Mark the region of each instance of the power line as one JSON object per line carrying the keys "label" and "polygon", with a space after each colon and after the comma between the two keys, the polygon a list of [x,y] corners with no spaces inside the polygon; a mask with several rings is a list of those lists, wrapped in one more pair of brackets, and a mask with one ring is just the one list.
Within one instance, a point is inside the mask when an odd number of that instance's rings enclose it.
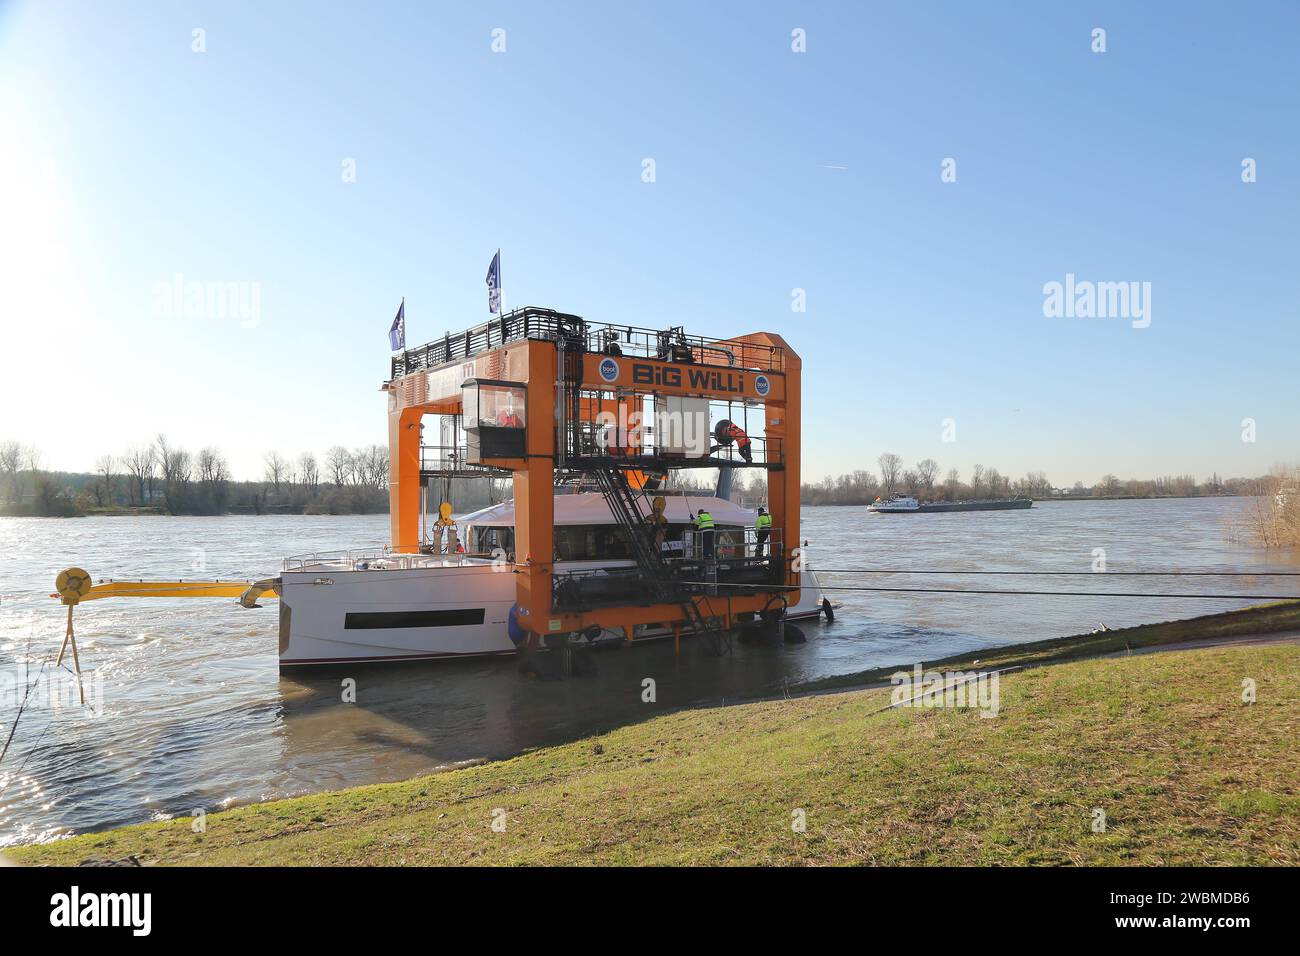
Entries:
{"label": "power line", "polygon": [[1105,592],[1013,590],[993,589],[914,588],[845,586],[824,586],[822,590],[841,591],[971,594],[994,595],[1100,597],[1163,598],[1241,600],[1257,601],[1264,600],[1291,601],[1300,600],[1300,595],[1227,594],[1155,593],[1131,592]]}
{"label": "power line", "polygon": [[903,574],[926,575],[994,575],[1017,576],[1143,576],[1151,577],[1168,576],[1265,577],[1300,577],[1300,572],[1270,571],[1260,571],[1254,572],[1194,570],[1172,571],[1077,571],[987,570],[883,569],[862,568],[846,569],[833,569],[809,568],[819,574]]}
{"label": "power line", "polygon": [[[958,588],[923,588],[850,586],[822,585],[822,591],[849,591],[905,593],[931,593],[997,595],[1093,597],[1171,598],[1204,600],[1279,601],[1300,601],[1300,595],[1225,594],[1115,592],[1050,591]],[[772,586],[759,586],[752,583],[738,583],[682,582],[690,585],[704,587],[724,587],[773,590]],[[779,590],[788,591],[799,590],[799,586],[781,586]]]}

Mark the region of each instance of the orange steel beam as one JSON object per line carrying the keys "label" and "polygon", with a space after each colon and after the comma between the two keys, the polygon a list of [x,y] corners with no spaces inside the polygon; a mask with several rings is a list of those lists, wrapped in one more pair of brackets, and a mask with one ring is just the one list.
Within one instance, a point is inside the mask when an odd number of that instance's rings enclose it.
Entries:
{"label": "orange steel beam", "polygon": [[401,407],[390,392],[389,427],[390,474],[389,482],[391,543],[394,551],[418,551],[420,538],[420,423],[426,409],[420,405]]}
{"label": "orange steel beam", "polygon": [[[611,390],[622,389],[648,394],[659,394],[735,400],[746,398],[761,402],[784,403],[786,386],[792,355],[787,355],[785,372],[771,371],[754,371],[715,365],[688,364],[586,353],[583,364],[583,387]],[[758,339],[769,335],[761,333],[735,340]],[[769,336],[780,342],[780,336]]]}
{"label": "orange steel beam", "polygon": [[732,339],[736,343],[774,347],[782,349],[784,373],[771,376],[768,396],[764,399],[765,435],[769,443],[774,439],[778,440],[782,453],[783,469],[768,471],[768,511],[772,518],[773,527],[781,529],[787,555],[786,584],[796,589],[786,594],[789,604],[797,604],[800,598],[799,586],[801,579],[800,570],[804,562],[800,534],[801,432],[801,360],[780,335],[773,333],[755,333]]}
{"label": "orange steel beam", "polygon": [[554,472],[556,453],[557,351],[553,342],[530,340],[528,344],[526,405],[528,418],[526,441],[527,459],[514,469],[516,584],[520,626],[535,633],[542,633],[546,627],[540,623],[551,611],[554,552]]}
{"label": "orange steel beam", "polygon": [[467,379],[477,377],[522,380],[527,378],[527,359],[531,342],[522,341],[434,369],[412,373],[384,385],[388,400],[390,470],[389,486],[391,543],[393,550],[418,551],[420,539],[419,490],[420,421],[425,414],[456,414],[461,412],[461,384]]}
{"label": "orange steel beam", "polygon": [[[626,629],[643,624],[676,624],[686,619],[680,604],[649,604],[602,608],[576,613],[553,612],[545,618],[533,621],[529,629],[539,633],[564,633],[581,630],[593,625],[612,630]],[[697,596],[692,599],[703,616],[730,619],[743,612],[759,612],[770,603],[767,595],[744,597],[720,595],[715,597]]]}

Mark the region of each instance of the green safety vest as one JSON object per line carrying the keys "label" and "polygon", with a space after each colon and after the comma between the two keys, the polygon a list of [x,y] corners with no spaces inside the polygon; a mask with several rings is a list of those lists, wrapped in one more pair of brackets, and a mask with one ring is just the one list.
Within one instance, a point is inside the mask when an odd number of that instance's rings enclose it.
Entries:
{"label": "green safety vest", "polygon": [[696,528],[701,531],[714,529],[714,521],[711,515],[707,512],[702,511],[697,514],[695,521]]}
{"label": "green safety vest", "polygon": [[764,514],[757,516],[755,526],[757,530],[762,530],[770,528],[772,523],[772,519],[770,514]]}

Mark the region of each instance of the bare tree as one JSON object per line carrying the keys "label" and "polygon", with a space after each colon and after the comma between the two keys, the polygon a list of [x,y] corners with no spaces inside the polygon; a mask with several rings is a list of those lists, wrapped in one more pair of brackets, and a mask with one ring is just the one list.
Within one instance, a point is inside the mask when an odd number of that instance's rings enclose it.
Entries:
{"label": "bare tree", "polygon": [[1044,498],[1050,494],[1051,484],[1044,471],[1028,472],[1024,478],[1019,483],[1020,492],[1028,497]]}
{"label": "bare tree", "polygon": [[928,495],[932,491],[934,480],[939,468],[938,464],[933,459],[927,458],[917,463],[916,470],[921,489]]}
{"label": "bare tree", "polygon": [[24,448],[19,442],[10,440],[0,444],[0,470],[6,478],[9,488],[10,500],[16,502],[21,499],[21,489],[19,485],[18,473],[24,457]]}
{"label": "bare tree", "polygon": [[166,476],[167,460],[170,449],[169,441],[164,434],[159,433],[155,438],[151,448],[151,452],[158,465],[159,470],[165,480]]}
{"label": "bare tree", "polygon": [[318,491],[319,483],[319,468],[315,456],[310,452],[305,452],[300,457],[298,463],[298,472],[304,486],[312,495]]}
{"label": "bare tree", "polygon": [[355,486],[384,488],[388,482],[389,459],[387,448],[378,444],[356,449],[351,455],[352,467],[352,482]]}
{"label": "bare tree", "polygon": [[154,448],[150,446],[135,446],[127,451],[121,460],[124,467],[130,478],[127,483],[129,503],[134,504],[144,504],[148,497],[146,492],[152,490],[156,458]]}
{"label": "bare tree", "polygon": [[389,480],[389,468],[390,462],[388,449],[381,445],[371,445],[368,450],[368,473],[370,481],[376,488],[383,489],[387,487]]}
{"label": "bare tree", "polygon": [[97,505],[104,507],[112,504],[117,482],[116,459],[110,455],[105,455],[98,459],[96,466],[96,478],[91,488]]}
{"label": "bare tree", "polygon": [[220,512],[224,509],[227,496],[230,476],[228,463],[220,451],[212,447],[206,447],[197,454],[196,465],[199,481],[210,506],[216,511]]}
{"label": "bare tree", "polygon": [[271,483],[276,494],[280,492],[280,485],[285,480],[288,469],[288,462],[276,451],[267,452],[264,460],[266,467],[266,480]]}
{"label": "bare tree", "polygon": [[956,500],[959,498],[961,485],[960,473],[958,469],[952,467],[947,474],[944,484],[946,498],[949,500]]}
{"label": "bare tree", "polygon": [[896,487],[902,466],[902,458],[894,453],[886,452],[880,455],[878,459],[881,475],[881,482],[884,496],[888,497]]}
{"label": "bare tree", "polygon": [[350,477],[351,483],[356,486],[363,486],[369,483],[370,477],[369,468],[370,462],[367,449],[363,447],[354,450],[350,455],[352,466]]}
{"label": "bare tree", "polygon": [[190,453],[169,443],[165,435],[159,434],[155,440],[155,454],[162,477],[163,488],[167,509],[172,514],[179,514],[186,507],[192,476],[193,461]]}
{"label": "bare tree", "polygon": [[339,446],[334,446],[326,453],[326,462],[333,485],[340,487],[347,482],[352,472],[352,457],[346,448]]}
{"label": "bare tree", "polygon": [[[21,501],[24,493],[24,485],[29,481],[33,495],[37,497],[41,503],[43,514],[54,514],[49,509],[51,502],[61,494],[61,490],[54,486],[51,479],[42,470],[42,453],[36,445],[22,445],[20,453],[20,464],[14,478],[14,491],[16,500]],[[26,482],[20,472],[26,471]]]}
{"label": "bare tree", "polygon": [[973,468],[971,486],[972,496],[977,499],[981,496],[984,485],[985,477],[985,471],[984,466],[980,464],[976,464]]}
{"label": "bare tree", "polygon": [[37,446],[33,445],[28,445],[24,447],[24,458],[27,469],[37,473],[42,470],[43,454]]}
{"label": "bare tree", "polygon": [[[57,486],[51,476],[34,467],[31,471],[33,479],[33,491],[39,507],[39,513],[45,515],[54,515],[61,512],[61,499],[67,498],[64,491]],[[36,463],[39,464],[39,458]]]}

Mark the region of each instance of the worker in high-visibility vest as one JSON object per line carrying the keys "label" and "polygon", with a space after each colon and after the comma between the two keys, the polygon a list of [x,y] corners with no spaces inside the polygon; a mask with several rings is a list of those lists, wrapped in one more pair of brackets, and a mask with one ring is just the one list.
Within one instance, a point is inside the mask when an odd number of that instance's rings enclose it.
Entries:
{"label": "worker in high-visibility vest", "polygon": [[733,423],[731,423],[725,432],[728,437],[736,442],[737,449],[742,458],[748,463],[752,463],[752,456],[751,441],[745,432],[738,426]]}
{"label": "worker in high-visibility vest", "polygon": [[728,419],[721,419],[714,428],[713,435],[720,448],[729,446],[734,442],[741,457],[748,463],[752,463],[752,454],[751,441],[744,430]]}
{"label": "worker in high-visibility vest", "polygon": [[714,520],[711,514],[706,510],[702,508],[693,516],[692,522],[700,538],[702,554],[706,560],[713,560],[715,553],[715,541]]}
{"label": "worker in high-visibility vest", "polygon": [[756,536],[756,557],[763,557],[770,534],[772,522],[771,516],[760,506],[755,522]]}

